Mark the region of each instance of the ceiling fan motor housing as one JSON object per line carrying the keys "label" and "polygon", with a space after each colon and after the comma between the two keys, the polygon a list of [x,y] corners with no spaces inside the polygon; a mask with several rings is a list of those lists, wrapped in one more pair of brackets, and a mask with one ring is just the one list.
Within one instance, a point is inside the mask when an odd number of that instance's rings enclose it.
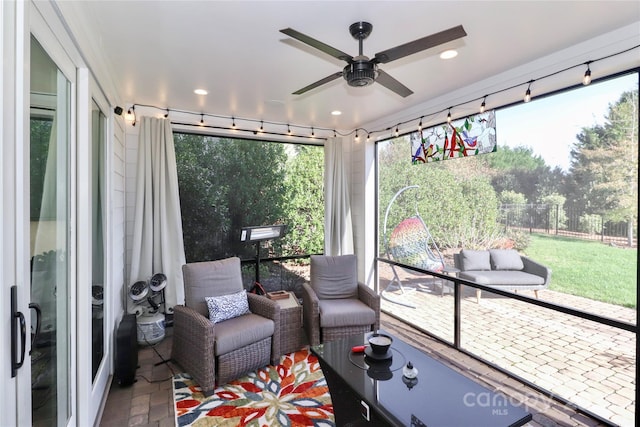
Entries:
{"label": "ceiling fan motor housing", "polygon": [[368,86],[374,83],[378,75],[377,64],[371,62],[365,57],[356,57],[353,62],[347,65],[343,70],[343,76],[349,85],[355,87],[361,87]]}

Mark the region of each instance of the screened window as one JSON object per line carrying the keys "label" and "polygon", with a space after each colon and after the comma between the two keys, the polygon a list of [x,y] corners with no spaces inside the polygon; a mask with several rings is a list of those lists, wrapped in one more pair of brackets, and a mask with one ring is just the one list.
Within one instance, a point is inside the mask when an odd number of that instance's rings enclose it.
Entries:
{"label": "screened window", "polygon": [[[408,135],[377,143],[379,220],[378,274],[383,310],[559,398],[588,409],[603,419],[632,425],[635,411],[636,344],[637,302],[638,110],[638,72],[495,111],[496,152],[412,165],[412,144],[420,134]],[[459,278],[465,280],[453,258],[462,249],[483,250],[488,248],[513,249],[552,270],[548,287],[537,292],[507,285],[481,290],[482,299],[472,285],[453,286]],[[605,378],[625,392],[600,387]],[[485,277],[491,277],[488,253],[486,267],[477,267]],[[617,402],[604,410],[601,401]],[[574,309],[570,314],[558,307]],[[553,305],[539,304],[537,298]]]}
{"label": "screened window", "polygon": [[[324,154],[322,146],[226,138],[183,133],[174,133],[185,247],[187,263],[238,256],[245,261],[248,283],[255,274],[255,259],[259,256],[263,261],[271,258],[294,257],[323,252],[324,234],[323,166]],[[256,243],[241,242],[241,229],[245,227],[271,225],[286,224],[286,231],[283,238]],[[260,264],[260,282],[276,289],[298,288],[298,284],[292,284],[272,269],[287,263],[271,263],[267,261]]]}

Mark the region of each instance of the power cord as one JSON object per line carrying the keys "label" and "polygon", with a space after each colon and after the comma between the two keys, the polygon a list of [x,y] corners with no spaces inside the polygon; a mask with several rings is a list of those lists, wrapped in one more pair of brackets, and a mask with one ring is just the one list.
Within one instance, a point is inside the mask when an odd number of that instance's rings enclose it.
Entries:
{"label": "power cord", "polygon": [[147,346],[151,348],[162,361],[157,363],[153,366],[158,366],[165,363],[171,372],[172,376],[163,379],[155,380],[150,380],[143,375],[137,373],[136,376],[142,378],[149,383],[154,383],[163,382],[173,378],[176,374],[172,367],[170,363],[172,359],[165,359],[159,352],[156,348],[159,342],[154,344],[150,343],[147,339],[145,333],[140,326],[136,324],[136,325]]}

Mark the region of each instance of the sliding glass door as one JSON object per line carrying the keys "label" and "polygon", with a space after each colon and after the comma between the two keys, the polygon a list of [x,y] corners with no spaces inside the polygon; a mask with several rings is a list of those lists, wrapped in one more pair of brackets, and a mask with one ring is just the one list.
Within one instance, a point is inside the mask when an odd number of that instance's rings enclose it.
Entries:
{"label": "sliding glass door", "polygon": [[31,42],[31,81],[29,189],[30,207],[29,215],[30,231],[30,277],[32,324],[31,369],[31,392],[32,425],[37,426],[66,425],[71,415],[71,338],[73,334],[71,329],[70,212],[70,142],[71,84],[33,36]]}

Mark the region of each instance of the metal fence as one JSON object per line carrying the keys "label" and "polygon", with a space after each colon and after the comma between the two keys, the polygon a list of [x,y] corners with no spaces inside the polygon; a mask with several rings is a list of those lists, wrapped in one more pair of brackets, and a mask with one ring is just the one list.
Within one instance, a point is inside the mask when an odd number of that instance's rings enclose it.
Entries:
{"label": "metal fence", "polygon": [[503,204],[500,208],[499,222],[508,229],[518,229],[533,232],[560,235],[592,240],[597,240],[616,245],[637,247],[637,227],[633,227],[630,231],[628,222],[618,222],[608,221],[603,215],[595,214],[585,214],[573,209],[562,208],[558,205],[544,204]]}

